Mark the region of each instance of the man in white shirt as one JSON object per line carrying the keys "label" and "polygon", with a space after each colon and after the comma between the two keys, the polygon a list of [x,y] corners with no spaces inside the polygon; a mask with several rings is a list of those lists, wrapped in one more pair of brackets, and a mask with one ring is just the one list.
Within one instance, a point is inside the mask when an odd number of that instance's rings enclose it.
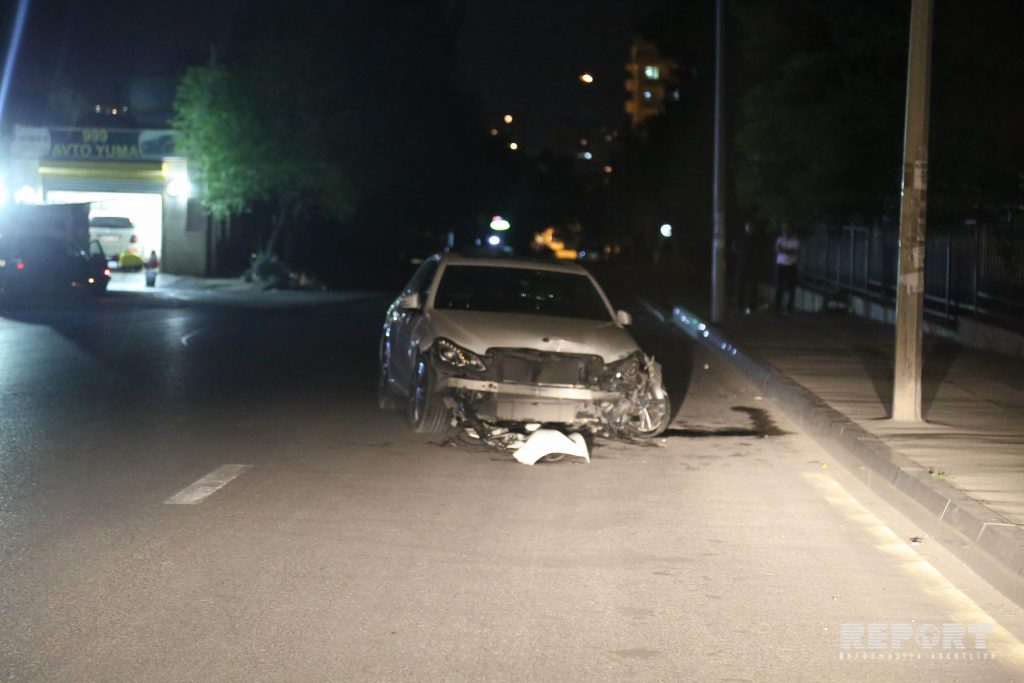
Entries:
{"label": "man in white shirt", "polygon": [[797,265],[800,248],[800,239],[794,235],[790,225],[784,222],[781,227],[782,232],[775,242],[776,266],[776,288],[774,306],[776,315],[781,313],[783,292],[789,294],[786,306],[788,314],[793,312],[797,274]]}

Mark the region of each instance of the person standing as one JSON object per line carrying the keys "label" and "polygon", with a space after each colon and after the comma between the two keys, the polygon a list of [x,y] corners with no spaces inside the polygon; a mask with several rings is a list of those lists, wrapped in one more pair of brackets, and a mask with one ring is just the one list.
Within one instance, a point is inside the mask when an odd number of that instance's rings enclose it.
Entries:
{"label": "person standing", "polygon": [[147,287],[154,287],[156,282],[157,270],[159,266],[159,261],[155,250],[153,250],[144,265],[145,271],[145,283]]}
{"label": "person standing", "polygon": [[733,245],[734,267],[736,275],[736,297],[739,310],[748,315],[757,308],[757,289],[759,278],[759,261],[762,256],[755,224],[751,221],[746,221],[743,232],[738,235]]}
{"label": "person standing", "polygon": [[775,242],[776,266],[776,287],[774,305],[776,315],[781,313],[783,293],[788,294],[786,309],[788,313],[793,313],[797,276],[797,266],[800,249],[800,240],[793,232],[789,223],[783,222],[781,228],[782,232]]}

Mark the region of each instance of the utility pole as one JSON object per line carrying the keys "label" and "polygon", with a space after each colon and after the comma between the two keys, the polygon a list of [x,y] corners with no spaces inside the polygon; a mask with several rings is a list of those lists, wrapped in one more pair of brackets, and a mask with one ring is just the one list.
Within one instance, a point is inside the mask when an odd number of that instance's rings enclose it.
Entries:
{"label": "utility pole", "polygon": [[933,0],[912,0],[907,86],[901,214],[899,240],[899,262],[896,309],[896,337],[892,420],[921,422],[922,350],[922,324],[923,320],[926,226],[929,100]]}
{"label": "utility pole", "polygon": [[724,106],[723,99],[724,77],[724,0],[716,0],[715,43],[714,150],[713,213],[711,318],[713,322],[719,322],[724,319],[726,312],[726,219],[725,201],[726,179],[725,174],[726,146],[724,126]]}

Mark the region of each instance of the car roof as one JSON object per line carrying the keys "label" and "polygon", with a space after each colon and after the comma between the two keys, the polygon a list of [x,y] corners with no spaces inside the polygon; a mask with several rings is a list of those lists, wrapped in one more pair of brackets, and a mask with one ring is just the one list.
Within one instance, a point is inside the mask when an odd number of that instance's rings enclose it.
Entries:
{"label": "car roof", "polygon": [[579,275],[587,275],[588,271],[579,264],[549,261],[537,259],[470,256],[454,253],[440,254],[440,263],[444,265],[465,265],[500,268],[526,268],[536,270],[567,273]]}

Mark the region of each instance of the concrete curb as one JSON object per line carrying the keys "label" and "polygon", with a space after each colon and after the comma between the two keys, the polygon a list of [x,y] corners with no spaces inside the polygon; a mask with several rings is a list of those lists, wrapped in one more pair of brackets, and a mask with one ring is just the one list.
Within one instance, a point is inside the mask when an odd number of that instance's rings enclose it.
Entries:
{"label": "concrete curb", "polygon": [[659,316],[728,361],[767,397],[776,401],[786,414],[869,487],[921,527],[931,536],[940,538],[945,546],[995,587],[1020,606],[1024,606],[1024,527],[1014,524],[947,483],[930,475],[927,470],[894,450],[884,442],[768,363],[740,349],[720,332],[687,310],[676,306],[670,316]]}

